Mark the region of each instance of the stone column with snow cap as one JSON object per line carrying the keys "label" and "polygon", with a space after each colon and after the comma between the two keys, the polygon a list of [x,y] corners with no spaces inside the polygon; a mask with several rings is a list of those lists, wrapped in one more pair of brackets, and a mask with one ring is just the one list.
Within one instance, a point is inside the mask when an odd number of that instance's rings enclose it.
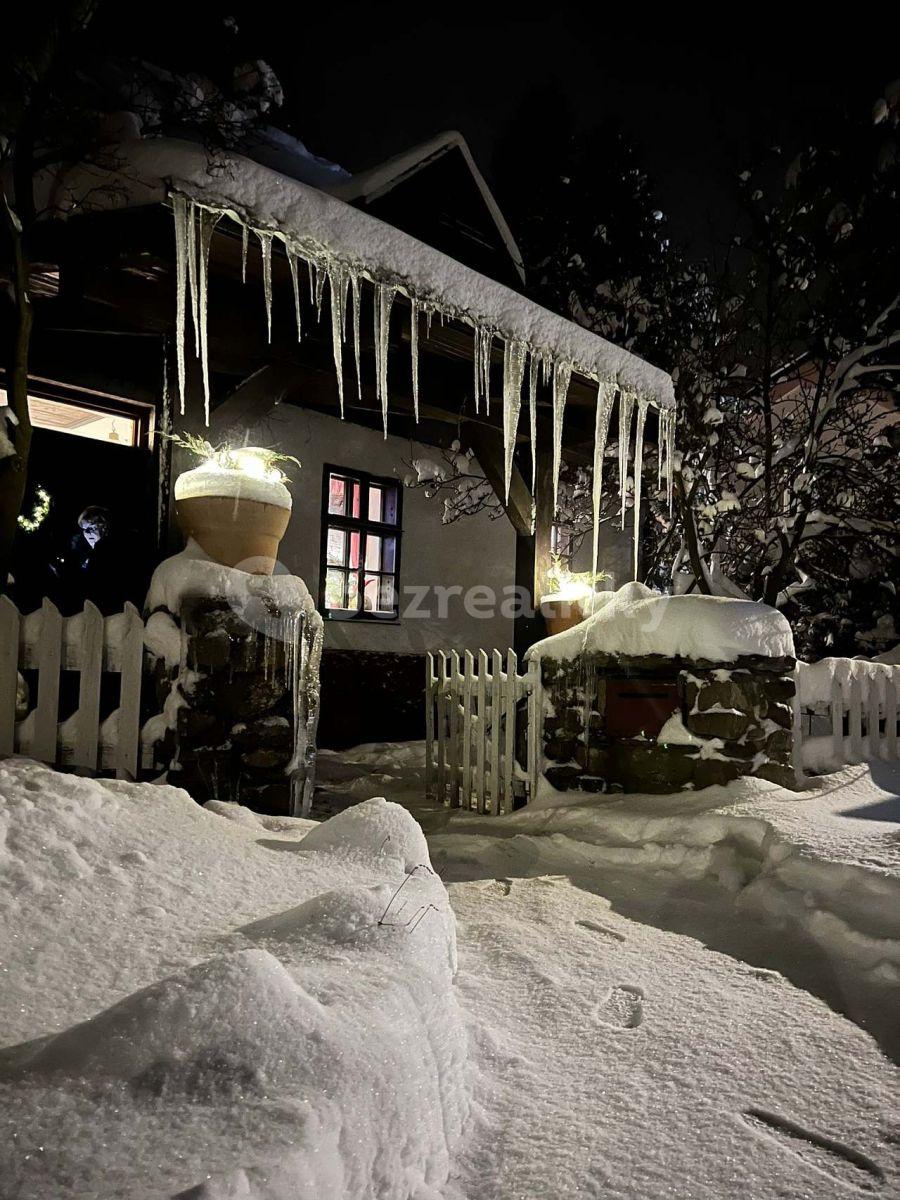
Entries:
{"label": "stone column with snow cap", "polygon": [[184,551],[163,562],[155,572],[148,597],[147,648],[156,661],[157,694],[163,711],[145,726],[145,740],[156,742],[156,763],[168,771],[168,780],[186,788],[200,803],[212,798],[238,802],[263,813],[300,814],[309,804],[313,781],[323,623],[302,580],[290,575],[254,575],[211,561],[192,540]]}

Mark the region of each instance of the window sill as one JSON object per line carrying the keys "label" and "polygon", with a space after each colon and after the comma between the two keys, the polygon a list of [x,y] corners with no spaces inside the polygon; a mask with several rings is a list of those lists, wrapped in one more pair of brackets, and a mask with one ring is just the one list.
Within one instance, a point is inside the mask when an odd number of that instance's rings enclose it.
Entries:
{"label": "window sill", "polygon": [[335,612],[327,611],[322,613],[325,623],[344,624],[361,624],[394,625],[398,626],[402,623],[399,615],[388,615],[382,616],[363,614],[341,615]]}

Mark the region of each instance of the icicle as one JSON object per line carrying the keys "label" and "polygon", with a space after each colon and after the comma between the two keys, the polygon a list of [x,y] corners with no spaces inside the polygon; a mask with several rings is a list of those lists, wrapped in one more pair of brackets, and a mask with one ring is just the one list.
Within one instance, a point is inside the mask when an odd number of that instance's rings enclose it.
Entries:
{"label": "icicle", "polygon": [[348,280],[344,267],[335,263],[328,274],[332,327],[332,341],[334,362],[336,371],[341,419],[344,418],[343,356],[342,351],[344,335],[346,303]]}
{"label": "icicle", "polygon": [[187,209],[186,224],[188,260],[188,279],[191,297],[191,312],[194,331],[195,349],[195,355],[200,356],[199,309],[199,289],[197,253],[198,223],[196,215],[197,207],[194,201],[190,201]]}
{"label": "icicle", "polygon": [[538,357],[532,351],[529,367],[529,431],[531,448],[532,482],[531,492],[533,498],[536,491],[536,481],[537,467],[536,454],[537,432],[537,387],[539,363]]}
{"label": "icicle", "polygon": [[517,429],[521,406],[521,393],[525,361],[525,346],[523,342],[513,339],[507,339],[504,344],[502,412],[503,427],[505,499],[508,503]]}
{"label": "icicle", "polygon": [[418,348],[419,326],[419,303],[415,298],[411,298],[410,350],[411,354],[412,387],[415,422],[419,422],[419,369]]}
{"label": "icicle", "polygon": [[426,308],[426,338],[430,338],[431,334],[432,321],[434,313],[434,309],[431,307]]}
{"label": "icicle", "polygon": [[553,512],[555,517],[558,504],[558,492],[562,453],[562,440],[564,411],[572,370],[572,363],[556,360],[553,365]]}
{"label": "icicle", "polygon": [[664,432],[665,428],[664,421],[664,414],[665,410],[658,410],[659,419],[658,424],[657,453],[657,492],[661,491],[664,472],[664,449],[665,441]]}
{"label": "icicle", "polygon": [[475,413],[479,415],[480,409],[481,386],[483,375],[481,356],[482,328],[477,324],[474,329],[473,342],[473,394]]}
{"label": "icicle", "polygon": [[300,341],[302,336],[301,309],[299,272],[297,256],[288,249],[287,254],[291,276],[294,300],[295,314],[298,341]]}
{"label": "icicle", "polygon": [[315,298],[316,318],[317,322],[321,321],[321,317],[323,302],[325,279],[328,272],[326,267],[319,267],[317,264],[315,274]]}
{"label": "icicle", "polygon": [[186,379],[185,356],[186,294],[188,249],[187,245],[188,233],[187,215],[188,207],[186,199],[179,195],[172,195],[175,227],[176,255],[176,321],[175,336],[180,412],[184,415]]}
{"label": "icicle", "polygon": [[667,415],[667,481],[669,514],[672,515],[674,488],[674,467],[675,445],[676,413],[672,408]]}
{"label": "icicle", "polygon": [[359,400],[362,401],[361,378],[360,322],[360,284],[357,272],[351,268],[350,273],[350,278],[353,313],[352,321],[353,327],[353,339]]}
{"label": "icicle", "polygon": [[385,439],[387,438],[388,398],[387,376],[389,343],[389,324],[394,295],[394,289],[388,284],[375,284],[374,323],[376,371],[376,395],[381,403]]}
{"label": "icicle", "polygon": [[485,414],[490,415],[490,377],[491,357],[494,333],[490,330],[482,328],[479,346],[479,360],[481,375],[480,385],[485,404]]}
{"label": "icicle", "polygon": [[241,271],[242,283],[246,283],[246,276],[249,238],[249,228],[246,224],[242,224],[241,228],[242,232],[242,267]]}
{"label": "icicle", "polygon": [[272,335],[272,268],[271,261],[273,236],[271,232],[263,231],[256,231],[261,245],[261,253],[264,297],[267,325],[268,341],[271,345]]}
{"label": "icicle", "polygon": [[637,579],[639,563],[643,460],[643,454],[644,432],[648,403],[645,398],[639,398],[637,402],[637,414],[635,434],[634,463],[634,519],[633,548],[634,578]]}
{"label": "icicle", "polygon": [[307,264],[309,285],[310,305],[314,307],[315,301],[316,286],[315,273],[315,267],[312,261],[308,259]]}
{"label": "icicle", "polygon": [[619,470],[621,511],[621,528],[624,529],[626,507],[628,462],[630,443],[631,420],[634,404],[634,394],[630,392],[620,391],[619,414],[618,461]]}
{"label": "icicle", "polygon": [[219,213],[203,208],[200,214],[198,276],[198,292],[197,301],[200,353],[204,394],[205,425],[209,426],[210,410],[210,393],[208,359],[207,317],[208,287],[208,267],[210,247],[214,229],[220,217]]}
{"label": "icicle", "polygon": [[610,420],[615,394],[615,386],[608,382],[600,382],[598,390],[595,424],[593,463],[592,498],[593,531],[592,542],[592,581],[596,577],[598,566],[599,536],[603,473]]}

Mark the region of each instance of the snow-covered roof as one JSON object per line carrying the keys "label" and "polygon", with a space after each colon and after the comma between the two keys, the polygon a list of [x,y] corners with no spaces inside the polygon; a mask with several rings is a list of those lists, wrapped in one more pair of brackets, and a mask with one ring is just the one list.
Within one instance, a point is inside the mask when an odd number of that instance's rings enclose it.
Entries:
{"label": "snow-covered roof", "polygon": [[596,595],[593,614],[579,625],[537,643],[528,651],[529,657],[571,659],[586,651],[633,656],[657,655],[715,662],[731,662],[741,656],[794,657],[794,644],[790,626],[783,614],[766,605],[748,600],[702,595],[662,595],[636,581],[615,591]]}
{"label": "snow-covered roof", "polygon": [[675,408],[670,375],[584,328],[471,269],[341,199],[231,152],[208,150],[197,143],[165,138],[123,142],[115,148],[115,165],[82,164],[54,181],[52,199],[58,211],[134,206],[164,201],[173,192],[181,192],[209,209],[229,215],[250,228],[281,239],[293,254],[320,263],[326,270],[341,269],[406,294],[424,309],[438,312],[520,344],[550,364],[565,363],[583,376],[616,384],[659,408]]}
{"label": "snow-covered roof", "polygon": [[325,189],[335,196],[348,202],[361,200],[372,201],[385,194],[450,151],[458,149],[468,168],[524,285],[525,271],[521,252],[492,192],[474,160],[465,138],[460,132],[451,130],[443,132],[388,159],[382,163],[350,177],[325,185]]}

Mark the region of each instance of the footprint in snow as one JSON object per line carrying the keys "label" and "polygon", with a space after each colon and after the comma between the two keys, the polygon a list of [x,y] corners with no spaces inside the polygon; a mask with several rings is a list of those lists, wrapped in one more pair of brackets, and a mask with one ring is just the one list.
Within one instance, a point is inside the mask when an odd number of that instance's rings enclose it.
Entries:
{"label": "footprint in snow", "polygon": [[587,920],[575,920],[576,926],[583,928],[607,938],[624,943],[627,939],[619,932],[598,922]]}
{"label": "footprint in snow", "polygon": [[634,1029],[641,1025],[643,1020],[643,990],[636,986],[624,984],[614,986],[598,1007],[597,1015],[601,1023],[617,1031]]}
{"label": "footprint in snow", "polygon": [[742,1119],[755,1133],[775,1142],[781,1149],[793,1155],[836,1181],[866,1192],[878,1191],[885,1182],[885,1175],[879,1165],[865,1154],[837,1140],[805,1129],[794,1121],[763,1109],[751,1108],[740,1114]]}

